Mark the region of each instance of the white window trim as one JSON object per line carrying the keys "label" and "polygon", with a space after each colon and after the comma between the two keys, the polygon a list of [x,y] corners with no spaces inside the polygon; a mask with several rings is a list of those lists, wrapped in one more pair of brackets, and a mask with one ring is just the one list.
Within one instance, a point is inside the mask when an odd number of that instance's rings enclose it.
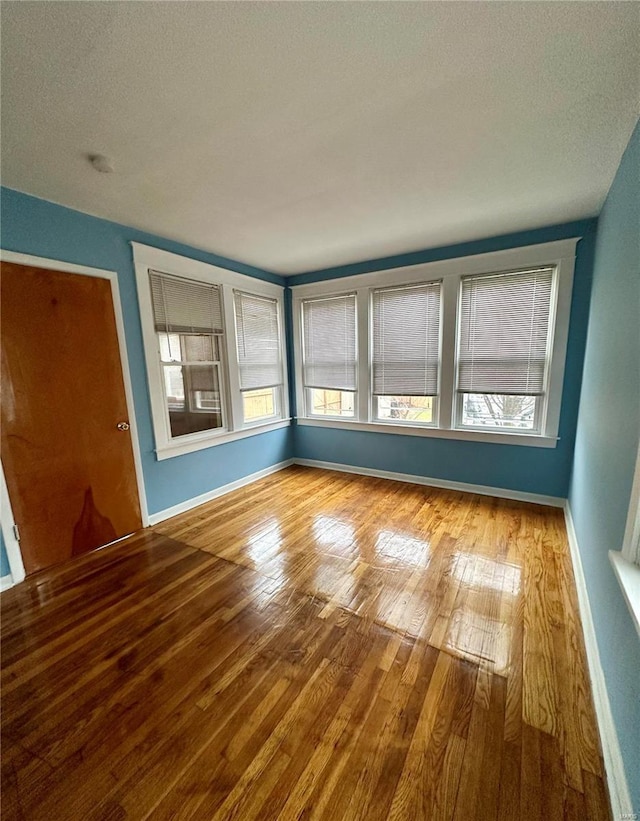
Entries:
{"label": "white window trim", "polygon": [[297,417],[297,425],[313,427],[325,427],[390,434],[467,441],[486,442],[498,444],[516,444],[524,446],[548,448],[556,448],[558,439],[554,437],[546,437],[535,434],[503,433],[492,429],[487,431],[464,429],[446,429],[425,425],[417,426],[410,423],[378,421],[376,420],[365,422],[343,417],[325,418],[315,417]]}
{"label": "white window trim", "polygon": [[636,460],[635,471],[628,512],[626,527],[621,551],[609,551],[609,556],[616,575],[635,624],[637,631],[640,637],[640,445]]}
{"label": "white window trim", "polygon": [[[297,409],[297,424],[321,427],[374,431],[385,433],[551,448],[557,446],[572,293],[576,245],[580,237],[495,252],[433,262],[293,286],[293,323]],[[551,326],[550,345],[551,361],[547,376],[546,406],[543,412],[544,425],[539,433],[471,429],[456,427],[455,367],[459,288],[461,277],[543,265],[555,266],[557,281],[550,319]],[[373,421],[370,392],[370,292],[375,288],[426,282],[442,279],[442,339],[440,389],[437,426],[410,426]],[[355,292],[357,296],[358,356],[357,419],[306,417],[301,354],[302,349],[301,302],[305,299]]]}
{"label": "white window trim", "polygon": [[[287,367],[284,313],[284,287],[279,285],[138,243],[132,242],[141,325],[154,433],[156,457],[158,461],[290,426],[288,396]],[[221,290],[224,331],[222,366],[226,427],[218,430],[200,432],[173,439],[170,434],[153,313],[149,276],[151,270],[219,286]],[[277,300],[282,365],[281,410],[279,417],[245,423],[242,396],[240,391],[235,322],[234,289]]]}
{"label": "white window trim", "polygon": [[640,565],[640,443],[639,445],[636,460],[635,470],[624,537],[623,541],[622,554],[626,560],[635,564]]}

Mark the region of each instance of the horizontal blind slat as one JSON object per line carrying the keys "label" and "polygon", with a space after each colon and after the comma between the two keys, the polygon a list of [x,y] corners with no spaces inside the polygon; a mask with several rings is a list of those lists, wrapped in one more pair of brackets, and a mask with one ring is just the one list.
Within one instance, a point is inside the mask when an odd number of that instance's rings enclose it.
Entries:
{"label": "horizontal blind slat", "polygon": [[528,271],[464,277],[461,290],[457,388],[459,392],[523,395],[541,395],[544,391],[547,361],[547,345],[554,269],[550,267]]}
{"label": "horizontal blind slat", "polygon": [[356,299],[355,294],[341,296],[309,300],[302,302],[303,322],[303,342],[304,348],[303,381],[305,387],[311,388],[356,391]]}
{"label": "horizontal blind slat", "polygon": [[282,368],[277,305],[276,300],[236,291],[234,295],[236,322],[236,336],[238,356],[240,388],[244,391],[277,386],[282,383]]}
{"label": "horizontal blind slat", "polygon": [[195,334],[223,334],[222,310],[219,286],[208,284],[151,271],[150,278],[155,330],[159,332],[166,333]]}
{"label": "horizontal blind slat", "polygon": [[441,282],[435,282],[404,287],[373,290],[373,395],[437,396],[440,352]]}

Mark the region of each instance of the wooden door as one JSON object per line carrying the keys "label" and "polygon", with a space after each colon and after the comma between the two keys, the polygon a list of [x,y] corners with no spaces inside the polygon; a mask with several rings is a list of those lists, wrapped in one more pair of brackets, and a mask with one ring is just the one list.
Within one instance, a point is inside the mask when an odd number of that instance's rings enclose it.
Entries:
{"label": "wooden door", "polygon": [[1,457],[18,531],[26,574],[60,563],[141,528],[141,515],[110,282],[103,278],[59,272],[11,263],[2,263],[0,277],[2,363],[1,368]]}

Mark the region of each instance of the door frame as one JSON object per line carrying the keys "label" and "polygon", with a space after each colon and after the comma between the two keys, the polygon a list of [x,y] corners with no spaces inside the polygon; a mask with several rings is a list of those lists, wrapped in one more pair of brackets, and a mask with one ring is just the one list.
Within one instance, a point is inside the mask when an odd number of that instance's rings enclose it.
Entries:
{"label": "door frame", "polygon": [[[114,311],[120,358],[131,439],[142,526],[147,528],[149,521],[141,453],[135,409],[133,390],[127,352],[124,320],[118,282],[117,271],[95,268],[37,256],[0,249],[0,261],[42,268],[64,273],[77,274],[109,280]],[[2,530],[14,584],[24,579],[25,573],[20,549],[13,530],[14,522],[3,470],[1,469],[0,490]]]}

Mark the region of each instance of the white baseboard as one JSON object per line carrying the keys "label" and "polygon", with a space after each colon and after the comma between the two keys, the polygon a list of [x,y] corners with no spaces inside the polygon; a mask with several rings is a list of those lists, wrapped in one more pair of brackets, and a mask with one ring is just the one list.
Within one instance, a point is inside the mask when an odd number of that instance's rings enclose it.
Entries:
{"label": "white baseboard", "polygon": [[563,498],[530,493],[500,488],[446,480],[361,467],[317,460],[294,458],[293,462],[300,465],[393,480],[445,489],[465,492],[538,504],[562,508],[565,502]]}
{"label": "white baseboard", "polygon": [[9,573],[8,575],[0,577],[0,593],[14,586],[13,576]]}
{"label": "white baseboard", "polygon": [[632,804],[616,730],[612,714],[603,670],[601,665],[596,635],[576,533],[568,500],[564,504],[565,519],[574,573],[592,691],[602,748],[612,814],[613,819],[634,818]]}
{"label": "white baseboard", "polygon": [[291,459],[275,464],[230,483],[226,484],[193,498],[187,500],[171,507],[149,515],[149,524],[154,525],[167,519],[192,509],[198,506],[256,481],[262,478],[279,471],[293,464],[295,460]]}

